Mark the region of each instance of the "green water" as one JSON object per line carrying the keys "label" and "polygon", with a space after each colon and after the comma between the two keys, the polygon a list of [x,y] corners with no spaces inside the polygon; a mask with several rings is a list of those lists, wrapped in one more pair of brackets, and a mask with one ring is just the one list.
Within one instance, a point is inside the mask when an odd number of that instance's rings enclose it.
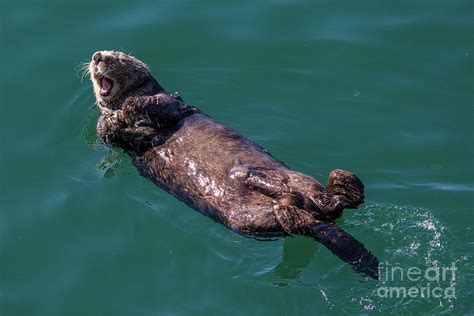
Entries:
{"label": "green water", "polygon": [[[2,70],[0,78],[0,142],[0,315],[265,315],[474,313],[473,220],[474,1],[216,1],[52,1],[1,1],[0,30]],[[299,237],[266,242],[243,238],[185,206],[140,177],[130,161],[120,150],[111,150],[98,145],[95,136],[96,111],[89,81],[78,77],[75,67],[100,49],[124,50],[147,62],[155,76],[170,91],[178,90],[185,100],[256,141],[293,168],[325,181],[331,169],[342,168],[356,172],[366,185],[366,205],[348,212],[337,222],[371,249],[381,260],[403,269],[457,266],[456,280],[366,280],[315,241]],[[381,297],[379,289],[388,286],[420,288],[426,285],[455,288],[455,297]]]}

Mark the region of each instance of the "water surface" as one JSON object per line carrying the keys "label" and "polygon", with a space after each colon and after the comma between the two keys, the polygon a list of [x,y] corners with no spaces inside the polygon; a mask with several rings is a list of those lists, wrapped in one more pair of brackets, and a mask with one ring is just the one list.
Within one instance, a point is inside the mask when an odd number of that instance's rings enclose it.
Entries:
{"label": "water surface", "polygon": [[[0,178],[0,315],[100,315],[213,314],[288,315],[392,313],[473,313],[474,279],[473,170],[474,42],[472,1],[398,1],[394,3],[369,1],[208,1],[57,1],[1,1],[0,34],[3,72],[0,77],[1,127]],[[382,261],[406,268],[450,267],[453,261],[458,269],[455,280],[435,281],[430,285],[456,288],[456,298],[415,297],[383,298],[377,290],[385,286],[424,287],[428,280],[366,280],[316,242],[300,237],[264,242],[240,237],[172,198],[138,175],[127,156],[98,144],[94,134],[97,115],[89,82],[76,74],[76,67],[98,50],[113,49],[130,52],[148,64],[156,77],[169,91],[179,91],[185,100],[265,146],[272,154],[294,168],[325,181],[331,169],[342,168],[356,172],[366,184],[367,202],[357,210],[348,211],[338,223],[370,248]]]}

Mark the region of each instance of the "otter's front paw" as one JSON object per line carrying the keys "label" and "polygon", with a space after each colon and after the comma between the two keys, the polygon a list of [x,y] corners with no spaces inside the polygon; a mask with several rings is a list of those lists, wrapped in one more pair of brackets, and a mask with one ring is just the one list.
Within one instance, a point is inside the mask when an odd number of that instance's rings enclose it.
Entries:
{"label": "otter's front paw", "polygon": [[98,121],[97,128],[97,133],[99,137],[102,142],[108,145],[114,146],[117,142],[120,137],[121,132],[126,126],[123,120],[123,115],[122,111],[118,110],[101,116]]}
{"label": "otter's front paw", "polygon": [[122,116],[125,123],[129,126],[133,126],[136,120],[136,106],[137,102],[136,102],[135,98],[129,97],[131,98],[127,98],[123,104],[122,109]]}

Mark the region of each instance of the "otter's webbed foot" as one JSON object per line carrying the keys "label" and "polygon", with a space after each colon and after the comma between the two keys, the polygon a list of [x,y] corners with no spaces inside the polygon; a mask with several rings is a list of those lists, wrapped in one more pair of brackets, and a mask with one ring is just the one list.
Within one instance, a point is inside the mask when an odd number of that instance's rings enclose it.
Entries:
{"label": "otter's webbed foot", "polygon": [[262,167],[251,167],[249,168],[242,169],[245,175],[242,178],[244,184],[251,188],[255,189],[259,191],[268,196],[275,198],[281,196],[283,192],[288,192],[289,190],[286,184],[289,179],[276,170]]}
{"label": "otter's webbed foot", "polygon": [[336,169],[331,172],[328,179],[328,183],[325,191],[316,198],[316,202],[322,213],[332,219],[335,219],[341,216],[343,208],[357,208],[360,204],[364,202],[364,186],[360,179],[352,173],[344,170]]}
{"label": "otter's webbed foot", "polygon": [[311,198],[306,196],[298,190],[289,185],[289,179],[287,173],[281,170],[277,169],[262,167],[250,166],[239,166],[241,167],[236,167],[231,170],[231,178],[238,178],[245,185],[251,189],[258,191],[274,199],[277,205],[290,207],[300,211],[305,210],[311,212],[312,216],[317,216],[318,209]]}

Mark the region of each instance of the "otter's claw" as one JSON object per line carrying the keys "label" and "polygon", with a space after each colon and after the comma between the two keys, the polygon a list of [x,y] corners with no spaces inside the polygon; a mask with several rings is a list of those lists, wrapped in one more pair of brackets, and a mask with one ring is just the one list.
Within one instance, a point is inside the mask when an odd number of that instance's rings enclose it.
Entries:
{"label": "otter's claw", "polygon": [[182,102],[184,102],[184,101],[181,97],[177,91],[173,93],[172,92],[171,96],[176,99]]}

